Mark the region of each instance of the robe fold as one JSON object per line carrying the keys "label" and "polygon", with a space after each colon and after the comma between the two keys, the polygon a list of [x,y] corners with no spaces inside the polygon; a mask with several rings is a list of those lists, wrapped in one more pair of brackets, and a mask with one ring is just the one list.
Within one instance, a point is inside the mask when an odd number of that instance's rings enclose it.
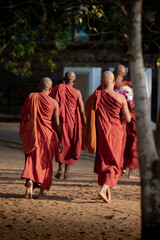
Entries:
{"label": "robe fold", "polygon": [[34,93],[31,93],[27,98],[22,108],[21,115],[20,132],[20,136],[22,140],[23,146],[23,150],[24,154],[26,154],[34,150],[37,146],[37,137],[36,126],[37,110],[38,94]]}
{"label": "robe fold", "polygon": [[136,123],[135,112],[134,107],[131,111],[131,122],[126,124],[126,129],[127,133],[126,144],[124,154],[124,166],[131,169],[135,169],[139,168],[139,161],[137,145],[137,138]]}
{"label": "robe fold", "polygon": [[106,184],[111,187],[115,186],[120,176],[121,168],[122,156],[123,158],[122,144],[124,132],[123,131],[123,127],[121,123],[120,112],[121,112],[122,104],[110,94],[102,90],[95,92],[95,96],[96,100],[95,105],[96,120],[97,138],[97,149],[94,169],[95,173],[98,173],[98,184],[101,185]]}
{"label": "robe fold", "polygon": [[[95,91],[94,93],[90,95],[88,99],[87,99],[85,103],[86,121],[82,129],[83,149],[84,148],[88,153],[93,154],[96,152],[97,146],[96,125],[95,124]],[[102,85],[98,85],[100,86],[95,90],[102,90]]]}
{"label": "robe fold", "polygon": [[56,163],[57,162],[63,163],[65,164],[74,165],[76,160],[78,159],[81,153],[82,141],[82,127],[81,116],[78,104],[78,95],[74,88],[71,87],[65,84],[61,84],[52,88],[50,95],[53,98],[59,103],[59,108],[60,120],[62,128],[62,143],[63,149],[62,153],[58,154],[57,150],[55,156]]}
{"label": "robe fold", "polygon": [[20,128],[20,135],[22,139],[23,146],[23,150],[25,154],[25,166],[21,178],[25,179],[29,179],[33,180],[34,185],[41,187],[46,190],[50,188],[52,181],[53,168],[52,163],[53,158],[57,144],[57,137],[56,133],[53,128],[53,114],[55,106],[51,98],[42,93],[31,93],[27,98],[22,108]]}

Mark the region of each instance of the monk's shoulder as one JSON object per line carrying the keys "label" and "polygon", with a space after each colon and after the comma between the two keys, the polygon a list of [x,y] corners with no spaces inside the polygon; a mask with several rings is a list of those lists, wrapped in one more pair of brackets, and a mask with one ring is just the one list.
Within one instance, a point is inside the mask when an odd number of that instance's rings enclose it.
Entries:
{"label": "monk's shoulder", "polygon": [[39,93],[35,92],[30,93],[27,97],[26,100],[31,100],[33,97],[38,96]]}
{"label": "monk's shoulder", "polygon": [[58,102],[54,99],[52,99],[54,104],[56,108],[60,106],[59,105]]}
{"label": "monk's shoulder", "polygon": [[58,102],[54,99],[52,97],[48,96],[53,103],[54,103],[55,107],[58,107]]}
{"label": "monk's shoulder", "polygon": [[29,98],[30,98],[38,94],[39,93],[33,92],[29,94],[28,97]]}
{"label": "monk's shoulder", "polygon": [[120,93],[115,92],[114,95],[115,93],[115,98],[121,103],[123,103],[125,100],[125,96]]}
{"label": "monk's shoulder", "polygon": [[78,95],[79,96],[81,96],[81,91],[78,89],[74,88],[74,89]]}

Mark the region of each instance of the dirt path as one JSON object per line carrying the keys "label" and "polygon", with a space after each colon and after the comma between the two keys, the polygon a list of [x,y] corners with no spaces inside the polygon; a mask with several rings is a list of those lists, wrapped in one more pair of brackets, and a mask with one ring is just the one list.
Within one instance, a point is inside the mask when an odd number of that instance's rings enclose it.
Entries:
{"label": "dirt path", "polygon": [[[112,196],[112,202],[109,204],[103,203],[101,199],[97,195],[99,188],[97,184],[97,176],[93,173],[94,159],[87,156],[80,157],[75,166],[71,168],[72,181],[67,182],[53,178],[53,183],[50,191],[48,192],[49,200],[37,200],[38,191],[36,190],[32,200],[28,200],[24,198],[25,187],[24,182],[20,177],[24,164],[24,157],[21,149],[13,148],[4,145],[0,145],[0,184],[1,188],[0,199],[0,203],[1,207],[0,212],[0,239],[4,240],[35,239],[74,240],[85,239],[90,240],[94,239],[96,240],[107,239],[112,240],[117,239],[140,239],[140,224],[141,220],[140,207],[140,185],[139,180],[131,180],[124,176],[120,179],[117,188],[111,190]],[[54,161],[54,174],[57,169],[57,165]]]}

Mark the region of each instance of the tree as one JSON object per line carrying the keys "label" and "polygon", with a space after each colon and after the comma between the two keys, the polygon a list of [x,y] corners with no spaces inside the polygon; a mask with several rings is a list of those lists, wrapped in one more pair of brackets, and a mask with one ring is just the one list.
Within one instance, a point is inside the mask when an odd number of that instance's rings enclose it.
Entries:
{"label": "tree", "polygon": [[128,8],[129,32],[129,58],[130,62],[131,78],[132,78],[135,97],[135,104],[136,120],[138,143],[138,150],[140,163],[141,181],[142,203],[142,239],[152,238],[157,237],[160,233],[160,172],[160,161],[157,154],[154,140],[150,122],[146,98],[143,69],[144,69],[142,49],[141,26],[141,22],[142,0],[135,0],[133,1],[128,1],[127,10]]}
{"label": "tree", "polygon": [[156,125],[157,123],[155,135],[155,140],[157,152],[159,159],[160,157],[160,108],[158,112],[157,122]]}
{"label": "tree", "polygon": [[[0,62],[4,67],[8,71],[19,77],[30,77],[32,74],[32,61],[35,55],[39,58],[39,62],[50,66],[50,71],[53,72],[56,66],[55,65],[54,57],[60,50],[64,50],[67,45],[67,27],[71,24],[68,16],[65,12],[58,11],[51,5],[52,1],[47,1],[43,2],[43,0],[37,1],[23,1],[13,0],[4,1],[0,0],[0,19],[1,23],[0,28]],[[49,49],[50,53],[50,56],[46,56],[45,53],[44,48]]]}
{"label": "tree", "polygon": [[[50,71],[52,72],[56,69],[55,58],[60,51],[65,49],[73,40],[77,40],[77,28],[81,26],[85,26],[90,39],[97,40],[97,44],[102,42],[105,43],[109,40],[113,40],[114,44],[112,55],[116,53],[116,50],[119,46],[118,41],[120,40],[124,52],[127,48],[127,23],[125,17],[126,12],[125,5],[123,0],[108,0],[104,1],[92,0],[67,0],[63,1],[53,0],[44,0],[28,1],[8,0],[4,1],[0,0],[0,19],[1,23],[0,28],[0,63],[7,71],[12,72],[15,76],[24,77],[30,77],[32,73],[32,63],[35,56],[39,59],[40,64],[44,64],[50,67]],[[151,51],[156,53],[159,47],[158,42],[160,38],[159,34],[160,30],[158,8],[157,0],[150,1],[146,0],[143,9],[143,49],[146,53]],[[102,61],[105,61],[108,56],[109,55],[104,53]],[[48,49],[50,53],[49,56],[45,54],[44,48]],[[73,38],[69,35],[70,30],[72,32]]]}

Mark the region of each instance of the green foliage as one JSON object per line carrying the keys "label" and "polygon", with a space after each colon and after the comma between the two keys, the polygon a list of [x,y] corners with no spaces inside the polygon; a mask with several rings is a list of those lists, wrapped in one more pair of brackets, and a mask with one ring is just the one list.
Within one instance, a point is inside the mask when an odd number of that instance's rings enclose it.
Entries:
{"label": "green foliage", "polygon": [[[18,77],[30,77],[32,74],[32,59],[34,58],[35,54],[40,56],[39,61],[49,67],[52,73],[55,69],[56,65],[53,57],[60,51],[66,49],[68,42],[65,37],[66,33],[66,26],[70,24],[63,10],[63,15],[60,10],[59,12],[47,5],[48,4],[44,5],[46,9],[46,18],[44,22],[44,10],[42,6],[38,3],[34,3],[24,4],[18,1],[4,1],[0,0],[0,19],[2,24],[0,27],[0,52],[1,58],[0,62],[8,72],[10,72]],[[50,52],[51,56],[47,57],[45,55],[45,51],[42,51],[44,45],[52,46]],[[6,16],[10,16],[9,18]]]}
{"label": "green foliage", "polygon": [[56,67],[56,65],[51,58],[49,58],[47,64],[48,62],[48,64],[50,67],[51,72],[54,72],[54,70]]}
{"label": "green foliage", "polygon": [[88,68],[92,66],[88,64],[76,64],[75,68],[76,67],[83,67]]}
{"label": "green foliage", "polygon": [[16,62],[14,62],[10,60],[5,64],[5,69],[8,70],[17,76],[19,76],[19,72],[18,67],[17,69],[18,63]]}
{"label": "green foliage", "polygon": [[[56,48],[60,51],[65,50],[67,46],[66,42],[60,39],[55,40],[55,46],[56,46]],[[54,54],[52,53],[52,54]],[[53,52],[53,51],[52,51]]]}
{"label": "green foliage", "polygon": [[[23,2],[16,0],[0,0],[0,19],[1,23],[0,28],[0,64],[8,71],[19,77],[30,77],[32,74],[32,61],[35,56],[39,56],[39,63],[48,66],[53,73],[56,68],[55,56],[66,49],[70,42],[70,40],[74,40],[74,30],[78,30],[85,26],[86,32],[90,35],[90,39],[105,41],[110,40],[118,40],[126,42],[128,27],[124,11],[126,11],[127,1],[119,0],[112,1],[112,0],[101,1],[93,0],[86,0],[85,2],[80,0],[71,1],[71,0],[62,1],[54,0],[56,1],[48,0]],[[158,43],[160,39],[160,20],[158,0],[146,0],[143,6],[143,33],[142,37],[143,41],[143,48],[148,50],[149,49],[155,47],[155,51],[158,51]],[[45,55],[45,47],[50,49],[50,56]]]}

